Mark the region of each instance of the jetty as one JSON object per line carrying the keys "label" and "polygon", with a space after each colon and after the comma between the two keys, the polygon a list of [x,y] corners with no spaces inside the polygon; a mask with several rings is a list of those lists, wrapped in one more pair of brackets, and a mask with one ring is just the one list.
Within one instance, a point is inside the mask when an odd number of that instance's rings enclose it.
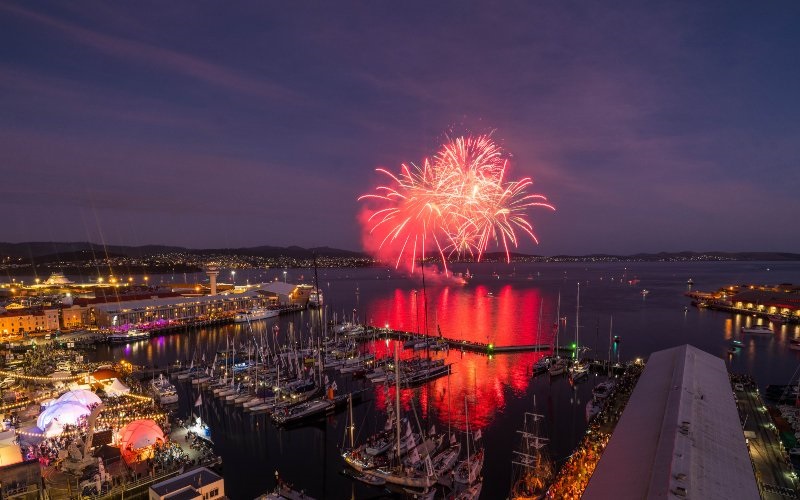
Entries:
{"label": "jetty", "polygon": [[[429,335],[422,335],[410,332],[385,328],[374,328],[368,327],[360,334],[350,337],[362,342],[374,339],[388,339],[406,342],[414,340],[422,342],[427,341],[432,343],[439,342],[444,344],[449,349],[454,349],[462,351],[488,355],[526,352],[555,351],[554,347],[548,343],[511,345],[499,346],[492,343],[487,343]],[[575,349],[570,346],[561,346],[557,349],[559,353],[573,353]]]}

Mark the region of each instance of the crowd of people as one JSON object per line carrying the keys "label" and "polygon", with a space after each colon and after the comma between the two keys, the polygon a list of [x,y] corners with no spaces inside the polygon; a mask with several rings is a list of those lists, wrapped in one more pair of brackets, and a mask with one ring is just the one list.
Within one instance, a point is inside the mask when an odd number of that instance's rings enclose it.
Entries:
{"label": "crowd of people", "polygon": [[555,480],[548,490],[546,498],[555,499],[580,499],[610,438],[611,434],[619,419],[643,369],[643,365],[637,364],[630,364],[607,399],[605,406],[591,422],[585,435],[578,445],[576,450],[569,458],[559,471]]}

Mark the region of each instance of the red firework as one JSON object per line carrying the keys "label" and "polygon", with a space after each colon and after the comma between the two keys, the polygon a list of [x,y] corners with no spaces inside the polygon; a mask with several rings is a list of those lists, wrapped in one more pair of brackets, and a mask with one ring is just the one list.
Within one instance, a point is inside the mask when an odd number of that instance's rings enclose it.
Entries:
{"label": "red firework", "polygon": [[508,162],[503,150],[487,135],[472,137],[460,137],[443,145],[432,160],[425,159],[421,166],[403,164],[398,176],[382,168],[376,170],[390,178],[391,184],[378,186],[375,193],[363,195],[358,199],[368,203],[363,221],[368,234],[364,242],[380,256],[394,259],[397,268],[406,257],[413,270],[416,260],[425,258],[427,249],[439,253],[446,270],[448,258],[469,254],[479,260],[492,242],[503,248],[510,262],[510,245],[517,247],[519,243],[517,231],[527,234],[533,241],[538,242],[526,213],[529,208],[539,206],[555,210],[544,195],[525,192],[532,184],[530,177],[509,183],[504,180]]}

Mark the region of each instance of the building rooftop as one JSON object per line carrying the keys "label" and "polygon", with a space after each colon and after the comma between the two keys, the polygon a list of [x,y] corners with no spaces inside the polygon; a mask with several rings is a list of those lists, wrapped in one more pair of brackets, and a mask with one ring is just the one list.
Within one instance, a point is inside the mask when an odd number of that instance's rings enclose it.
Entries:
{"label": "building rooftop", "polygon": [[760,498],[724,360],[691,346],[686,345],[652,353],[643,373],[583,495],[583,499],[626,498],[702,498],[707,499]]}
{"label": "building rooftop", "polygon": [[[158,495],[163,497],[172,492],[179,492],[186,488],[198,489],[209,484],[222,480],[221,476],[204,467],[202,467],[182,474],[154,485],[150,488]],[[180,498],[184,498],[174,496],[169,499]],[[185,498],[194,498],[193,495]]]}

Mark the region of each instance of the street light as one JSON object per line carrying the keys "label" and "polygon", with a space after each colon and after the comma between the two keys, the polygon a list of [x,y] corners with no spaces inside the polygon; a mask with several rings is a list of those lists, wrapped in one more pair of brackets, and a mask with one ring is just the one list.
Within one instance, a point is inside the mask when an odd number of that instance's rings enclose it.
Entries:
{"label": "street light", "polygon": [[284,283],[288,282],[287,281],[287,272],[285,269],[283,272],[284,279]]}
{"label": "street light", "polygon": [[236,272],[235,271],[231,271],[231,276],[233,284],[235,285],[235,276]]}

